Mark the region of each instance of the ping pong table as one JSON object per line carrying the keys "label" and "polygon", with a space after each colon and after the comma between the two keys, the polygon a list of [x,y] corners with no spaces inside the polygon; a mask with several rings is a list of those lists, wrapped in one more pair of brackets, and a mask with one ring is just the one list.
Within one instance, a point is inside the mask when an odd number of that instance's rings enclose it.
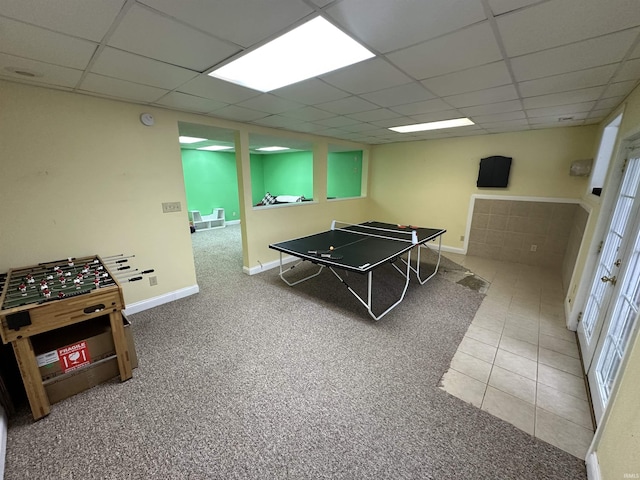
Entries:
{"label": "ping pong table", "polygon": [[[269,248],[279,251],[280,257],[279,276],[288,286],[294,286],[317,276],[327,267],[366,308],[371,317],[377,321],[398,305],[405,298],[412,271],[421,285],[427,282],[437,273],[441,258],[442,236],[447,230],[399,225],[373,221],[355,224],[334,221],[333,220],[330,230],[315,234],[269,245]],[[398,300],[378,315],[372,311],[373,270],[385,264],[391,264],[404,278],[404,287]],[[426,243],[438,241],[437,254],[437,262],[433,271],[423,279],[420,270],[420,253],[422,248],[430,248]],[[359,273],[367,276],[367,290],[366,299],[349,286],[336,270]],[[318,265],[319,269],[314,273],[296,281],[287,280],[286,274],[305,261]],[[283,262],[283,253],[297,258],[294,264],[285,269]],[[412,262],[411,254],[416,249],[415,266]]]}

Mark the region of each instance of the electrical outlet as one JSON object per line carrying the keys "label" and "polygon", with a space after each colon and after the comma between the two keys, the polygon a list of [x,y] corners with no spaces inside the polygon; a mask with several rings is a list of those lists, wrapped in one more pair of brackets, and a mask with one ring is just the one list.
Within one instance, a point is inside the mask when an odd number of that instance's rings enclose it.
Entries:
{"label": "electrical outlet", "polygon": [[181,203],[179,202],[163,202],[162,205],[163,213],[169,213],[180,212],[181,210]]}
{"label": "electrical outlet", "polygon": [[531,245],[530,250],[532,252],[536,252],[537,250],[537,245]]}
{"label": "electrical outlet", "polygon": [[234,212],[236,211],[232,212],[232,216],[235,217],[236,216],[236,212]]}
{"label": "electrical outlet", "polygon": [[157,284],[157,276],[150,276],[149,278],[149,282],[150,286],[156,286]]}

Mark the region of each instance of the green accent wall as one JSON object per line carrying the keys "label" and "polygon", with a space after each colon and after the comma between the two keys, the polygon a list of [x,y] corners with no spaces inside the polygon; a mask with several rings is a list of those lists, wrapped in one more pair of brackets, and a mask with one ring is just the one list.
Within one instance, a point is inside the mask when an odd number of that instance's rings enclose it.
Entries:
{"label": "green accent wall", "polygon": [[[221,207],[225,209],[226,220],[239,220],[239,199],[235,153],[221,152],[212,152],[188,149],[182,149],[182,161],[188,210],[198,210],[204,215],[211,213],[211,209]],[[268,191],[273,195],[301,195],[308,199],[313,199],[313,154],[309,151],[271,154],[250,154],[252,194],[252,204],[257,205]],[[328,153],[328,181],[327,190],[329,198],[357,197],[361,195],[362,151]],[[234,218],[232,212],[238,213]]]}
{"label": "green accent wall", "polygon": [[362,162],[363,152],[361,151],[337,152],[329,152],[327,160],[327,198],[336,198],[357,197],[361,196],[362,170]]}
{"label": "green accent wall", "polygon": [[[224,208],[226,220],[239,220],[239,197],[235,153],[199,151],[200,150],[182,149],[182,161],[188,210],[198,210],[204,215],[210,214],[213,208]],[[235,211],[237,216],[232,216]]]}
{"label": "green accent wall", "polygon": [[263,194],[267,191],[274,195],[301,195],[308,199],[313,199],[313,156],[312,152],[307,151],[303,152],[295,152],[275,154],[263,155],[264,181],[265,192]]}

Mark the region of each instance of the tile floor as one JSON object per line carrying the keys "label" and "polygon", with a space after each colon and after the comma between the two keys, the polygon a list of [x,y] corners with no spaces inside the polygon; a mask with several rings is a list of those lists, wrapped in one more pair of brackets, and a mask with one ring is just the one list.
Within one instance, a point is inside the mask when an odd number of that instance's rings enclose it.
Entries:
{"label": "tile floor", "polygon": [[593,436],[593,425],[577,345],[575,333],[566,329],[563,301],[563,292],[560,272],[551,272],[547,269],[498,261],[477,257],[446,253],[447,257],[491,283],[487,294],[452,360],[450,368],[443,377],[442,388],[449,393],[514,425],[522,430],[580,458],[584,459]]}

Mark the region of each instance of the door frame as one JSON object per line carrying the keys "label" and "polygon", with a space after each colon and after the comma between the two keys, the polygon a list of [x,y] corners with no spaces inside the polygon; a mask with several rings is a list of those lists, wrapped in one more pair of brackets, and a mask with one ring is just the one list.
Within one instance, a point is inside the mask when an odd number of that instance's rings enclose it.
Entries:
{"label": "door frame", "polygon": [[[604,239],[615,204],[623,175],[622,169],[628,147],[640,138],[640,127],[634,131],[627,134],[623,139],[618,141],[612,154],[612,158],[604,187],[604,195],[598,199],[592,197],[591,204],[600,206],[593,233],[586,246],[584,237],[579,254],[587,248],[586,258],[582,272],[574,271],[572,277],[572,283],[574,283],[576,274],[580,274],[576,289],[576,294],[573,300],[573,304],[566,315],[568,330],[577,331],[578,324],[582,314],[584,306],[588,297],[593,279],[598,263],[600,241]],[[595,208],[590,208],[588,221],[585,233],[589,231],[589,224],[593,221],[592,216]],[[623,113],[622,109],[613,113],[611,117],[614,118]],[[567,301],[571,301],[568,296]]]}

